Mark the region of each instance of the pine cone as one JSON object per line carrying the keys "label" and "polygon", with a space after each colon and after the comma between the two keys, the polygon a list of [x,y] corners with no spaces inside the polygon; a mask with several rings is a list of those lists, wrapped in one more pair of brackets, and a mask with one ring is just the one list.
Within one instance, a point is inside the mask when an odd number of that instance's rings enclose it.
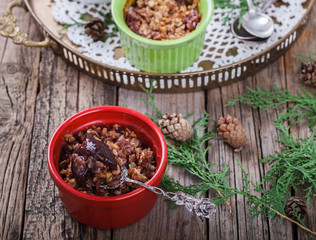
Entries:
{"label": "pine cone", "polygon": [[219,135],[222,139],[223,141],[227,143],[235,149],[235,152],[238,152],[242,150],[242,148],[246,146],[248,142],[246,134],[244,129],[240,123],[239,122],[237,118],[234,118],[229,115],[228,114],[226,118],[222,117],[220,118],[218,122],[218,126],[217,130]]}
{"label": "pine cone", "polygon": [[307,207],[304,201],[298,197],[294,196],[293,196],[288,199],[284,210],[285,210],[286,215],[290,218],[294,220],[297,220],[294,213],[293,208],[294,208],[296,212],[299,216],[304,217],[305,213],[306,213]]}
{"label": "pine cone", "polygon": [[165,114],[161,120],[159,120],[159,126],[162,132],[170,138],[174,139],[178,141],[185,141],[190,138],[192,134],[191,126],[184,118],[183,119],[181,114],[172,113],[172,114]]}
{"label": "pine cone", "polygon": [[99,18],[90,18],[92,19],[88,20],[84,27],[85,29],[85,33],[93,38],[94,41],[96,41],[101,37],[102,37],[104,33],[105,25],[103,21]]}
{"label": "pine cone", "polygon": [[310,61],[307,63],[302,62],[301,65],[301,75],[300,79],[305,85],[313,87],[316,87],[316,64]]}

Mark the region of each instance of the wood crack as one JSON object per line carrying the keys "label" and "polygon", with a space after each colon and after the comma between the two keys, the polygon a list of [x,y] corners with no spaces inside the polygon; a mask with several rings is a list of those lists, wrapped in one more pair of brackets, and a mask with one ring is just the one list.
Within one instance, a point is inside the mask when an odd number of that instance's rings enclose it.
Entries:
{"label": "wood crack", "polygon": [[[12,191],[13,183],[14,179],[13,174],[9,174],[13,176],[12,177],[9,190],[7,205],[7,209],[9,209],[10,201],[9,201],[11,198],[13,193],[15,196],[15,192]],[[21,149],[21,145],[19,145],[19,146],[16,157],[14,163],[12,167],[12,172],[14,172],[16,165],[17,162],[19,158],[18,157]],[[10,220],[11,219],[9,215],[8,217],[9,212],[7,210],[6,212],[6,220]],[[9,157],[11,155],[14,144],[13,143],[11,150],[10,148],[10,153]],[[12,237],[6,236],[7,237],[3,239],[9,239]],[[8,226],[10,224],[6,224],[6,222],[5,222],[4,226]],[[9,231],[5,231],[8,233],[9,233]],[[16,199],[15,198],[15,203],[16,203]],[[12,205],[15,207],[15,205],[17,204]]]}
{"label": "wood crack", "polygon": [[13,103],[12,99],[9,92],[8,86],[6,84],[5,79],[2,74],[3,85],[4,84],[8,98],[9,99],[11,108],[13,109],[14,104]]}

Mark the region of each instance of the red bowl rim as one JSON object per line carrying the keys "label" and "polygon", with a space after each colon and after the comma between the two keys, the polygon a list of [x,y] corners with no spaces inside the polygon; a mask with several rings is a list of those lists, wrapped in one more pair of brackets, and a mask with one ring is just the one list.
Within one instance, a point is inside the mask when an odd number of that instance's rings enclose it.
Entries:
{"label": "red bowl rim", "polygon": [[70,117],[61,124],[56,130],[49,141],[47,153],[47,160],[50,172],[53,179],[55,183],[63,188],[70,193],[84,199],[97,202],[113,202],[120,201],[131,198],[144,192],[146,189],[142,187],[125,194],[117,196],[111,196],[107,197],[101,196],[96,196],[84,193],[77,190],[71,187],[63,180],[58,171],[54,166],[53,153],[53,149],[57,138],[60,137],[60,133],[67,127],[70,122],[76,119],[95,112],[106,111],[112,111],[126,113],[135,117],[139,119],[145,123],[152,128],[155,133],[158,137],[161,145],[161,163],[156,171],[154,175],[146,184],[151,185],[163,174],[166,168],[167,162],[167,147],[166,142],[164,136],[157,125],[153,121],[143,114],[134,110],[128,108],[117,106],[98,106],[100,107],[95,107],[84,110]]}

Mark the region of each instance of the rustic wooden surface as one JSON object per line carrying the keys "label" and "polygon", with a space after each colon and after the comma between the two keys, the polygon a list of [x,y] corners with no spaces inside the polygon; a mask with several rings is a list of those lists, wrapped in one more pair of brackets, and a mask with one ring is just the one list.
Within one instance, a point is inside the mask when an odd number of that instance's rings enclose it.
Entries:
{"label": "rustic wooden surface", "polygon": [[[46,150],[49,139],[53,132],[65,119],[79,111],[90,107],[104,105],[120,105],[135,109],[143,113],[153,111],[137,99],[146,97],[145,93],[115,87],[91,78],[75,69],[55,55],[50,48],[42,49],[30,48],[14,45],[11,40],[0,37],[0,164],[0,239],[212,239],[269,239],[273,240],[286,239],[309,239],[308,234],[279,217],[269,220],[261,217],[252,220],[247,208],[245,199],[241,196],[233,196],[229,200],[232,206],[232,214],[225,205],[219,206],[217,214],[207,221],[202,222],[182,208],[172,211],[167,211],[168,205],[161,197],[151,212],[139,222],[125,228],[113,230],[105,230],[95,229],[78,223],[65,211],[59,198],[57,189],[50,178],[46,161]],[[271,90],[275,83],[282,88],[286,87],[293,93],[304,86],[298,82],[299,62],[291,55],[305,53],[309,50],[316,50],[316,17],[315,5],[309,22],[299,39],[286,54],[258,73],[240,82],[224,87],[208,91],[182,94],[154,94],[158,107],[165,112],[194,113],[188,120],[192,122],[204,114],[205,109],[214,120],[225,114],[231,114],[239,118],[245,127],[249,140],[249,146],[240,153],[234,153],[231,148],[219,141],[215,141],[209,152],[209,160],[217,163],[214,170],[229,166],[231,170],[228,179],[232,186],[240,187],[242,183],[242,174],[235,159],[239,159],[252,180],[259,181],[269,168],[257,160],[278,150],[282,147],[275,143],[276,132],[273,123],[277,116],[277,111],[273,109],[268,111],[254,110],[242,104],[226,107],[227,101],[246,91],[246,86],[266,86]],[[31,39],[40,40],[41,37],[30,15],[19,9],[14,11],[18,17],[19,26],[27,32]],[[186,185],[197,181],[182,169],[171,168],[169,174]],[[316,198],[308,205],[307,226],[316,232]],[[303,137],[309,135],[305,121],[298,127],[292,127],[296,136]],[[1,14],[10,0],[2,0],[0,4]],[[301,194],[301,188],[296,194]]]}

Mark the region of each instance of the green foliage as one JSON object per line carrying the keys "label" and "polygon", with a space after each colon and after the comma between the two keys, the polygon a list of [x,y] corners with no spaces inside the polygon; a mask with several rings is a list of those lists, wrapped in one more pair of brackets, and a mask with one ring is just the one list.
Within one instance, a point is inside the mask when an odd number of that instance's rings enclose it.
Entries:
{"label": "green foliage", "polygon": [[[249,92],[229,102],[229,104],[234,104],[239,101],[247,104],[255,108],[262,108],[266,110],[272,107],[278,107],[282,104],[287,103],[297,103],[278,116],[280,117],[274,122],[276,127],[280,132],[277,141],[284,145],[284,149],[261,160],[262,162],[270,164],[270,169],[263,178],[261,182],[254,182],[248,179],[248,175],[239,160],[237,159],[238,164],[243,174],[241,190],[230,186],[226,178],[230,169],[226,167],[220,171],[216,172],[211,171],[211,165],[216,163],[208,163],[208,152],[211,146],[211,140],[217,139],[214,135],[215,128],[208,132],[210,120],[210,115],[206,112],[204,117],[199,119],[193,124],[194,130],[193,136],[187,142],[175,142],[173,145],[167,142],[168,148],[168,160],[170,164],[185,168],[190,173],[200,179],[200,183],[184,186],[166,174],[162,181],[162,186],[167,190],[173,192],[181,191],[191,195],[197,195],[202,196],[208,191],[212,189],[218,193],[210,200],[217,205],[226,202],[229,197],[238,194],[244,196],[247,200],[249,211],[254,219],[260,215],[270,218],[274,217],[276,214],[285,217],[284,209],[292,187],[295,191],[298,186],[304,186],[305,199],[308,201],[315,195],[316,189],[316,134],[314,131],[308,138],[302,139],[294,140],[289,128],[285,126],[287,120],[295,120],[294,123],[298,123],[304,117],[308,117],[310,126],[315,125],[316,103],[316,95],[314,92],[310,95],[306,91],[298,92],[298,96],[293,96],[286,89],[283,93],[277,86],[275,90],[270,92],[266,88],[264,92],[258,88],[253,90],[248,88]],[[152,84],[150,90],[143,89],[147,94],[151,101],[141,100],[156,110],[156,115],[150,117],[157,121],[162,115],[156,105],[152,92],[154,85]],[[298,217],[296,224],[313,234],[316,234],[304,227],[302,220]],[[257,194],[251,194],[250,191],[254,191]],[[176,205],[171,205],[172,209]]]}
{"label": "green foliage", "polygon": [[[118,32],[118,29],[115,23],[112,18],[111,12],[106,13],[100,12],[102,11],[97,11],[103,18],[105,29],[108,29],[112,24],[113,26],[113,27],[111,32],[108,32],[106,36],[100,38],[99,40],[104,41],[108,38],[110,38],[114,36],[114,34]],[[91,19],[91,15],[83,14],[82,15],[81,13],[80,18],[83,22],[79,22],[72,18],[70,19],[74,22],[71,24],[64,24],[62,28],[58,31],[58,33],[62,38],[62,32],[70,27],[75,26],[85,26],[86,22],[90,19]]]}
{"label": "green foliage", "polygon": [[312,91],[310,95],[306,90],[302,90],[297,92],[297,96],[291,95],[289,91],[287,90],[282,91],[279,87],[275,86],[275,90],[269,91],[266,87],[263,91],[258,87],[255,89],[247,88],[249,92],[230,101],[227,105],[233,105],[239,102],[244,103],[254,108],[258,108],[266,110],[273,107],[276,108],[280,107],[283,104],[289,103],[293,103],[293,105],[287,107],[287,109],[280,115],[275,124],[280,124],[287,120],[293,120],[294,124],[298,124],[304,117],[308,117],[308,125],[311,129],[316,123],[316,92]]}
{"label": "green foliage", "polygon": [[157,107],[155,102],[154,97],[152,93],[154,89],[155,88],[157,83],[155,80],[151,79],[150,89],[149,90],[142,86],[141,87],[143,91],[147,94],[150,100],[148,101],[141,98],[139,98],[139,100],[153,108],[156,112],[155,116],[151,115],[147,113],[146,114],[147,116],[157,124],[158,124],[158,120],[162,118],[163,114],[161,112]]}
{"label": "green foliage", "polygon": [[113,26],[112,31],[108,33],[107,34],[107,38],[112,37],[113,37],[114,34],[118,32],[118,29],[112,17],[112,16],[111,12],[106,13],[100,12],[102,11],[97,11],[103,18],[104,19],[105,29],[109,28],[112,24]]}
{"label": "green foliage", "polygon": [[[229,22],[232,17],[233,13],[238,10],[239,10],[239,28],[241,25],[241,19],[244,14],[248,11],[248,5],[246,0],[240,0],[239,4],[238,2],[237,4],[236,1],[232,0],[214,0],[214,7],[216,8],[220,8],[225,9],[227,10],[224,15],[223,17],[224,23]],[[263,1],[258,1],[260,2],[255,2],[254,5],[258,5],[258,4]]]}
{"label": "green foliage", "polygon": [[[279,108],[282,104],[293,103],[283,113],[279,114],[278,118],[275,122],[275,126],[280,132],[277,141],[285,145],[283,150],[260,160],[270,164],[270,169],[263,178],[262,182],[258,184],[252,184],[256,191],[262,194],[261,200],[266,204],[256,205],[257,199],[250,198],[248,202],[251,206],[250,212],[255,216],[260,214],[264,214],[270,217],[274,216],[276,210],[284,215],[284,208],[287,197],[291,196],[290,189],[296,190],[298,185],[307,187],[303,190],[305,194],[304,198],[308,201],[315,195],[316,189],[316,137],[314,131],[308,138],[302,139],[294,140],[289,127],[286,127],[286,121],[293,121],[294,124],[298,124],[302,118],[307,117],[309,127],[312,128],[316,123],[316,92],[309,94],[306,90],[298,91],[297,96],[291,95],[288,90],[281,91],[276,85],[274,91],[268,91],[267,88],[263,91],[258,88],[254,89],[248,88],[249,92],[230,101],[228,105],[236,104],[234,103],[241,102],[256,108],[267,110],[272,107]],[[264,191],[261,187],[263,185],[269,186],[269,190]]]}
{"label": "green foliage", "polygon": [[291,187],[296,191],[298,185],[303,186],[308,185],[304,190],[305,194],[305,200],[306,198],[308,203],[315,192],[316,194],[316,137],[314,132],[307,138],[303,139],[299,139],[295,141],[289,132],[289,128],[286,128],[285,125],[277,125],[276,127],[282,132],[278,136],[278,141],[282,143],[286,147],[280,152],[276,152],[276,155],[272,155],[269,157],[262,159],[262,162],[269,162],[271,166],[271,170],[264,176],[264,182],[268,183],[272,181],[276,178],[276,184],[272,190],[283,196],[290,196],[289,190]]}
{"label": "green foliage", "polygon": [[[309,202],[312,196],[316,196],[316,137],[314,133],[306,139],[299,139],[295,142],[290,133],[288,135],[289,128],[287,128],[283,125],[278,125],[277,128],[282,132],[278,136],[278,141],[284,144],[285,148],[281,151],[262,159],[261,161],[269,163],[271,168],[270,169],[263,178],[261,183],[252,184],[255,191],[261,193],[261,198],[248,198],[248,204],[251,205],[250,211],[253,216],[266,215],[269,217],[273,217],[277,211],[284,215],[284,207],[288,198],[291,196],[290,189],[292,188],[297,191],[297,186],[306,186],[303,198]],[[269,186],[269,190],[265,190],[260,186],[265,186]]]}
{"label": "green foliage", "polygon": [[176,181],[171,177],[166,174],[165,174],[163,178],[161,183],[164,188],[171,192],[176,192],[180,191],[188,194],[194,196],[198,194],[201,196],[209,189],[207,185],[205,183],[201,183],[193,184],[188,186],[184,186],[179,183],[179,181]]}
{"label": "green foliage", "polygon": [[239,10],[240,10],[239,15],[239,23],[241,23],[241,21],[240,21],[242,17],[248,10],[248,5],[246,0],[241,0],[239,4],[236,4],[235,1],[225,0],[215,0],[214,3],[214,7],[216,8],[220,8],[227,9],[227,13],[226,11],[223,19],[225,24],[228,20],[229,22],[231,18],[234,11]]}
{"label": "green foliage", "polygon": [[[209,118],[209,114],[205,112],[205,117],[199,119],[196,123],[197,127],[194,130],[193,136],[185,142],[175,142],[174,145],[167,143],[168,147],[168,159],[169,163],[180,167],[184,167],[187,171],[197,177],[203,181],[202,183],[196,185],[195,191],[196,190],[195,194],[199,193],[200,197],[208,191],[208,190],[213,189],[220,191],[222,190],[224,185],[229,187],[229,185],[225,177],[228,173],[229,169],[228,166],[221,171],[215,172],[211,171],[211,165],[214,165],[216,163],[210,163],[207,159],[208,151],[211,146],[212,145],[208,142],[213,139],[219,139],[213,135],[213,131],[207,131],[208,125],[210,120]],[[192,189],[193,185],[187,187],[181,186],[183,191],[189,194]],[[221,203],[224,199],[217,200],[213,198],[213,202],[217,204]],[[172,191],[168,185],[162,185],[170,191]]]}
{"label": "green foliage", "polygon": [[308,54],[302,54],[299,56],[295,56],[294,54],[294,57],[298,59],[301,62],[306,62],[310,61],[314,63],[315,61],[316,52],[310,51],[308,51]]}
{"label": "green foliage", "polygon": [[[58,31],[58,33],[62,38],[62,32],[70,27],[75,26],[84,26],[85,24],[86,23],[79,22],[72,18],[70,19],[74,22],[71,24],[64,24],[62,28]],[[81,14],[80,18],[84,20],[86,19],[86,16],[82,14]]]}
{"label": "green foliage", "polygon": [[[203,196],[208,190],[213,189],[217,190],[222,189],[222,185],[229,186],[225,177],[229,171],[228,166],[221,171],[217,172],[213,172],[210,170],[210,166],[216,163],[211,163],[207,161],[207,156],[210,146],[209,141],[213,139],[219,139],[213,135],[215,128],[208,132],[208,126],[210,121],[209,114],[205,111],[205,117],[197,119],[191,126],[195,127],[192,138],[185,142],[174,142],[173,145],[167,142],[168,148],[168,159],[169,163],[180,167],[184,167],[187,171],[201,179],[202,183],[195,184],[188,186],[183,186],[172,178],[166,175],[163,179],[162,185],[166,190],[174,192],[181,191],[191,195],[196,195]],[[151,115],[147,113],[145,114],[158,124],[158,121],[163,115],[156,105],[152,92],[155,87],[156,81],[151,79],[151,85],[150,89],[142,88],[145,93],[146,91],[149,101],[141,98],[139,100],[151,107],[155,110],[156,115]],[[216,204],[221,203],[225,199],[213,199]],[[191,116],[190,114],[185,117]]]}

